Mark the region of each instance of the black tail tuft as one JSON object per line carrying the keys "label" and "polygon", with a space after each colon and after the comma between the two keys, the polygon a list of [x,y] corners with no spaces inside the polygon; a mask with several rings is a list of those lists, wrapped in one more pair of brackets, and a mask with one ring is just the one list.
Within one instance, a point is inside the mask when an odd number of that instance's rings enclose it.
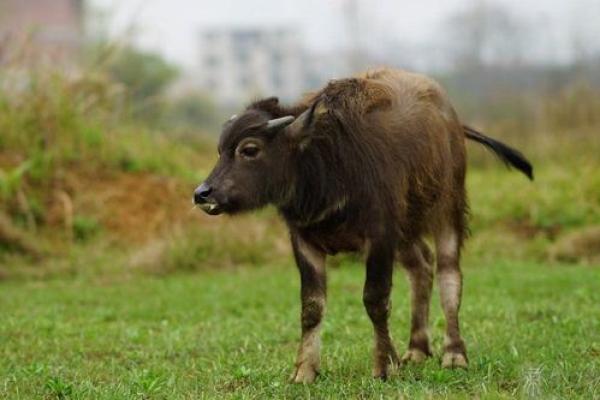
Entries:
{"label": "black tail tuft", "polygon": [[508,166],[512,166],[524,173],[530,180],[533,180],[533,168],[531,164],[524,156],[521,152],[485,135],[467,126],[463,126],[466,137],[479,143],[482,144],[492,151]]}

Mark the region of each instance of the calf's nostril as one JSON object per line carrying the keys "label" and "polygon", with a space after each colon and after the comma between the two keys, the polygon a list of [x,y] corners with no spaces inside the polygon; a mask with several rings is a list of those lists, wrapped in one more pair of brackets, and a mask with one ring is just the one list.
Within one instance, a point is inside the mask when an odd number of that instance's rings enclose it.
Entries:
{"label": "calf's nostril", "polygon": [[203,182],[194,192],[194,201],[196,204],[200,204],[206,202],[207,197],[209,196],[212,191],[212,188],[204,183]]}

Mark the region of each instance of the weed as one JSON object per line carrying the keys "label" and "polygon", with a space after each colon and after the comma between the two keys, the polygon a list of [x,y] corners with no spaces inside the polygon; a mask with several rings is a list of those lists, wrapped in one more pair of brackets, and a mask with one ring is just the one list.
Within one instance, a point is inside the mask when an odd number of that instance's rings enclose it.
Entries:
{"label": "weed", "polygon": [[45,382],[45,387],[49,395],[53,398],[61,400],[69,398],[73,393],[73,385],[67,382],[58,376],[52,376]]}

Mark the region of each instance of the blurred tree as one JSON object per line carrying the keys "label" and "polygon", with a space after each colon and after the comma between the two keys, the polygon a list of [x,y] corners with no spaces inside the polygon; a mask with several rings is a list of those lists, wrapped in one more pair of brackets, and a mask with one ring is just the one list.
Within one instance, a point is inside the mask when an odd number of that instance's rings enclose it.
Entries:
{"label": "blurred tree", "polygon": [[457,69],[467,69],[471,70],[480,68],[485,65],[513,65],[521,62],[524,52],[524,45],[528,40],[526,28],[503,6],[483,0],[479,0],[469,7],[448,17],[444,25],[448,42],[447,48],[450,52],[449,56]]}
{"label": "blurred tree", "polygon": [[194,75],[188,72],[188,76],[176,66],[166,61],[161,55],[140,49],[133,45],[139,32],[138,26],[134,23],[126,27],[116,39],[109,32],[109,22],[112,16],[109,9],[86,4],[86,37],[83,61],[87,71],[99,72],[100,76],[118,84],[121,93],[125,92],[128,100],[121,103],[135,120],[167,132],[171,135],[201,130],[216,131],[224,114],[224,110],[220,109],[207,94],[189,88],[194,86]]}
{"label": "blurred tree", "polygon": [[208,96],[200,92],[191,92],[174,99],[171,103],[169,108],[168,119],[169,124],[175,127],[194,130],[200,129],[205,130],[213,130],[217,127],[221,120],[221,116],[218,108],[212,99]]}
{"label": "blurred tree", "polygon": [[124,84],[129,89],[131,94],[136,100],[141,101],[163,94],[168,85],[176,78],[177,74],[176,68],[169,64],[157,54],[146,52],[131,47],[128,47],[118,52],[114,60],[110,63],[109,70],[112,76],[118,81]]}
{"label": "blurred tree", "polygon": [[164,96],[168,87],[178,77],[178,70],[157,54],[140,50],[131,46],[127,46],[116,52],[107,66],[109,73],[114,80],[124,85],[133,103],[133,117],[141,118],[151,123],[157,123],[164,115],[165,110],[164,101]]}

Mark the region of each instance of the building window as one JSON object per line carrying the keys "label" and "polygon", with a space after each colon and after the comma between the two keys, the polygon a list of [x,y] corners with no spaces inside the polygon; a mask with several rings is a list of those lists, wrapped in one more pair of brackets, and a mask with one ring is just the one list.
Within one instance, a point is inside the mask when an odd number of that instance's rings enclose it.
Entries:
{"label": "building window", "polygon": [[249,62],[250,56],[249,52],[247,48],[237,48],[235,51],[235,56],[237,61],[241,64],[246,64]]}
{"label": "building window", "polygon": [[216,68],[219,66],[220,62],[220,60],[214,55],[210,55],[205,58],[205,63],[207,67],[212,68]]}

